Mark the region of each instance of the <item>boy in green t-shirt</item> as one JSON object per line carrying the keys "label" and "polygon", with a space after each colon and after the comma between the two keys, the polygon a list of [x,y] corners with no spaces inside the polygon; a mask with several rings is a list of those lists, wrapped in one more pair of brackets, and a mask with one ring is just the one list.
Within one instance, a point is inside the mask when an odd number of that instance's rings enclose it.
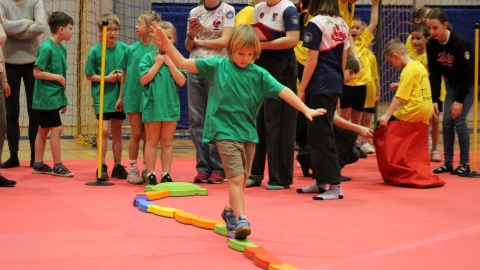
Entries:
{"label": "boy in green t-shirt", "polygon": [[[52,174],[58,176],[71,177],[75,174],[71,172],[63,165],[61,158],[60,143],[60,138],[62,131],[62,123],[60,117],[59,111],[63,114],[67,109],[68,101],[65,94],[66,80],[65,81],[67,67],[66,58],[66,49],[62,42],[70,40],[73,33],[73,19],[68,15],[62,12],[53,12],[48,21],[52,36],[41,44],[37,52],[37,59],[34,65],[34,69],[33,73],[35,80],[32,108],[38,111],[39,123],[38,131],[35,143],[35,158],[32,171],[35,174]],[[50,142],[54,165],[53,169],[43,162],[47,136],[50,131]]]}
{"label": "boy in green t-shirt", "polygon": [[[102,134],[97,135],[102,137],[102,172],[101,179],[108,180],[108,167],[105,163],[105,159],[108,146],[108,140],[111,129],[112,141],[112,148],[114,159],[114,166],[110,176],[121,179],[127,179],[128,173],[121,164],[122,146],[122,125],[126,117],[123,111],[116,111],[115,107],[120,98],[120,81],[122,77],[122,72],[116,69],[117,65],[121,59],[128,45],[122,42],[118,42],[117,40],[120,29],[120,22],[117,16],[112,13],[105,13],[97,21],[99,35],[103,38],[103,28],[102,21],[108,21],[107,30],[105,71],[104,84],[103,124]],[[100,91],[102,48],[102,41],[100,43],[92,47],[89,52],[84,72],[86,76],[87,80],[91,81],[91,94],[94,102],[96,118],[99,119],[100,105]]]}
{"label": "boy in green t-shirt", "polygon": [[227,47],[229,57],[220,57],[185,59],[179,51],[174,47],[158,24],[152,23],[152,30],[158,47],[164,51],[177,67],[195,73],[213,82],[209,92],[204,128],[203,141],[216,144],[219,151],[229,184],[229,202],[222,213],[222,217],[226,222],[227,229],[234,231],[232,237],[239,239],[244,239],[251,233],[250,224],[246,218],[244,192],[247,178],[250,174],[255,150],[255,145],[258,141],[258,136],[256,130],[256,120],[258,112],[265,98],[273,98],[280,97],[303,113],[311,121],[313,117],[325,114],[325,109],[313,110],[307,107],[295,94],[292,90],[281,84],[264,69],[251,62],[260,55],[261,45],[258,36],[250,25],[240,25],[235,28]]}

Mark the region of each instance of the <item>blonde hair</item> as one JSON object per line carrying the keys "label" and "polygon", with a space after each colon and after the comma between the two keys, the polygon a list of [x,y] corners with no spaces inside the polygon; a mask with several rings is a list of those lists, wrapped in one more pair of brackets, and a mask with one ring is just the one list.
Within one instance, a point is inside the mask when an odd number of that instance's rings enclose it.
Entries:
{"label": "blonde hair", "polygon": [[114,14],[110,12],[103,14],[101,17],[96,20],[97,25],[99,29],[103,29],[103,21],[108,21],[108,23],[112,22],[118,25],[120,29],[120,21],[118,17]]}
{"label": "blonde hair", "polygon": [[260,40],[254,29],[249,25],[243,24],[234,28],[231,38],[227,46],[228,55],[231,56],[233,52],[239,50],[243,48],[250,48],[254,49],[254,55],[253,60],[259,57],[261,50],[261,45]]}
{"label": "blonde hair", "polygon": [[384,57],[394,55],[392,54],[396,53],[404,55],[408,53],[407,52],[406,47],[404,43],[398,39],[391,39],[386,45],[384,52]]}
{"label": "blonde hair", "polygon": [[140,14],[139,19],[143,20],[146,24],[148,29],[150,27],[152,22],[161,22],[161,15],[153,11],[149,11],[151,12],[148,12]]}

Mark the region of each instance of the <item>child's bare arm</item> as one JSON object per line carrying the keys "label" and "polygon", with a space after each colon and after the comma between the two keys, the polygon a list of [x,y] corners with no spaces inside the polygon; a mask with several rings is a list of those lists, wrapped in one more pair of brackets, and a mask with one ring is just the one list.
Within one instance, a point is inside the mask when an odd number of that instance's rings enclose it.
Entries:
{"label": "child's bare arm", "polygon": [[286,101],[288,103],[299,111],[303,113],[306,117],[308,119],[311,121],[313,120],[313,117],[319,116],[325,114],[326,110],[323,108],[315,109],[311,109],[304,104],[295,94],[292,90],[286,87],[279,93],[279,97]]}
{"label": "child's bare arm", "polygon": [[165,64],[169,69],[172,76],[172,77],[177,85],[181,87],[181,86],[185,85],[186,82],[186,78],[184,74],[179,70],[178,69],[173,62],[167,55],[166,57]]}
{"label": "child's bare arm", "polygon": [[380,125],[386,125],[393,114],[393,113],[400,105],[402,101],[403,100],[397,97],[394,97],[387,111],[386,112],[379,120]]}
{"label": "child's bare arm", "polygon": [[[118,75],[117,70],[113,70],[110,74],[104,77],[104,82],[116,82],[118,79]],[[96,74],[94,75],[86,74],[86,79],[93,82],[100,82],[101,80],[101,76]]]}
{"label": "child's bare arm", "polygon": [[66,86],[66,82],[64,77],[63,76],[63,75],[51,73],[42,70],[38,67],[36,66],[34,67],[34,71],[33,73],[34,77],[43,80],[56,81],[60,83],[61,85],[65,87]]}
{"label": "child's bare arm", "polygon": [[379,16],[379,0],[372,0],[372,7],[371,12],[370,23],[368,27],[371,33],[374,33],[378,24]]}
{"label": "child's bare arm", "polygon": [[163,30],[156,22],[153,22],[151,28],[152,32],[151,35],[154,39],[158,47],[162,50],[166,52],[166,53],[178,68],[184,69],[190,72],[194,73],[198,73],[197,67],[196,67],[194,59],[185,59],[182,54],[178,51],[168,39]]}

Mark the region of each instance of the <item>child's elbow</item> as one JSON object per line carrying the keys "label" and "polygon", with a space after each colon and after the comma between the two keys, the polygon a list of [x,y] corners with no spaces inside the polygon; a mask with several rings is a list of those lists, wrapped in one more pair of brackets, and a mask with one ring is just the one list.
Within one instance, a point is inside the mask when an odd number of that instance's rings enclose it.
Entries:
{"label": "child's elbow", "polygon": [[142,76],[141,78],[140,76],[140,84],[142,84],[144,86],[150,82],[144,77],[146,76]]}

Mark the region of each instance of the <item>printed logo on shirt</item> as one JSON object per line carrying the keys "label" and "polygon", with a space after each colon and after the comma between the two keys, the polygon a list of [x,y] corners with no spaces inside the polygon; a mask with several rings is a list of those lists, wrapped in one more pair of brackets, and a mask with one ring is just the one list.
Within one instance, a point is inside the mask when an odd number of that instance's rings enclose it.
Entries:
{"label": "printed logo on shirt", "polygon": [[229,11],[226,15],[227,19],[233,19],[234,15],[233,11]]}
{"label": "printed logo on shirt", "polygon": [[214,30],[219,30],[220,28],[220,26],[222,22],[218,20],[214,20],[216,21],[213,21]]}
{"label": "printed logo on shirt", "polygon": [[444,52],[437,54],[437,62],[440,63],[445,66],[453,66],[453,62],[455,61],[455,57],[452,55],[448,54]]}
{"label": "printed logo on shirt", "polygon": [[308,42],[312,41],[312,33],[308,32],[305,32],[304,37],[304,43],[310,43]]}
{"label": "printed logo on shirt", "polygon": [[259,17],[261,20],[264,16],[265,15],[264,12],[261,12],[259,16]]}
{"label": "printed logo on shirt", "polygon": [[345,40],[346,38],[346,34],[345,32],[341,30],[340,26],[337,24],[334,25],[331,36],[332,40],[337,41],[335,42],[340,42]]}
{"label": "printed logo on shirt", "polygon": [[465,51],[464,56],[465,59],[468,60],[470,59],[470,53],[467,51]]}
{"label": "printed logo on shirt", "polygon": [[272,21],[275,21],[278,15],[278,13],[273,13],[272,16]]}
{"label": "printed logo on shirt", "polygon": [[297,16],[293,16],[291,19],[292,24],[299,24],[299,18]]}

